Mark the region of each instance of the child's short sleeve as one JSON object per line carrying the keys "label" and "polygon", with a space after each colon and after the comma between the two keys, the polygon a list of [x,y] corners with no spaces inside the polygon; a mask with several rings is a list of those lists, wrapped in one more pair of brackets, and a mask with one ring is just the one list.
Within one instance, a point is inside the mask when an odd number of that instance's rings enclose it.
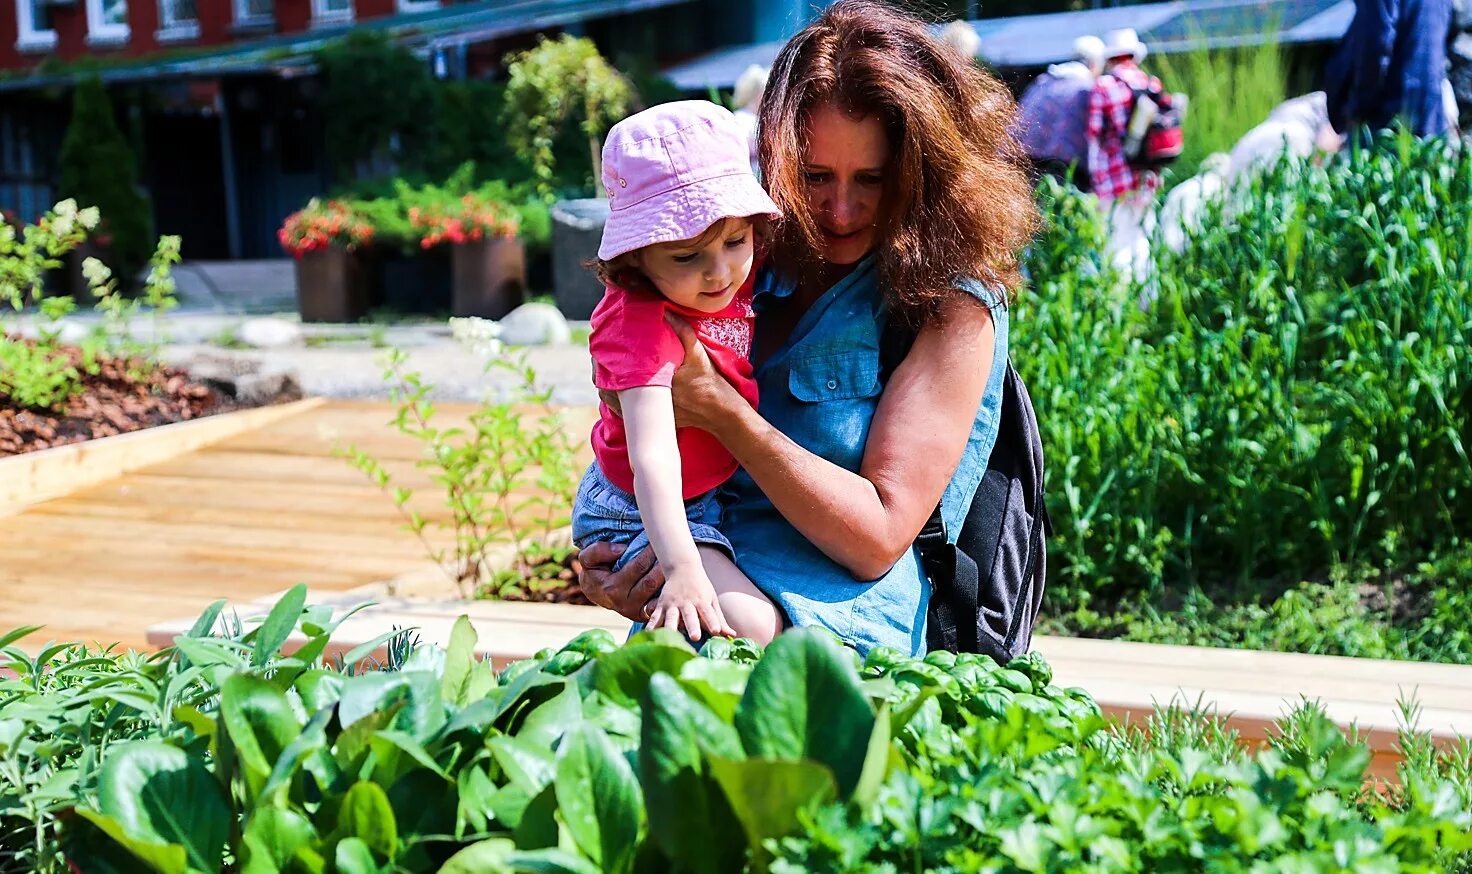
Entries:
{"label": "child's short sleeve", "polygon": [[678,336],[665,320],[666,307],[663,298],[610,287],[591,319],[589,344],[594,366],[594,384],[599,389],[617,391],[646,386],[670,386],[675,371],[684,360],[684,348]]}

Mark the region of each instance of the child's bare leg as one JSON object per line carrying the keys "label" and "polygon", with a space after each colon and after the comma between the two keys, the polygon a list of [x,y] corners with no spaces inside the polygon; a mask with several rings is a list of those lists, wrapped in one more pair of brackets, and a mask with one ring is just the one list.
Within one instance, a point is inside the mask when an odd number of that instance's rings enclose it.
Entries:
{"label": "child's bare leg", "polygon": [[699,544],[698,549],[707,575],[716,591],[721,611],[727,622],[740,636],[750,638],[764,646],[783,630],[783,614],[739,569],[725,553],[714,547]]}

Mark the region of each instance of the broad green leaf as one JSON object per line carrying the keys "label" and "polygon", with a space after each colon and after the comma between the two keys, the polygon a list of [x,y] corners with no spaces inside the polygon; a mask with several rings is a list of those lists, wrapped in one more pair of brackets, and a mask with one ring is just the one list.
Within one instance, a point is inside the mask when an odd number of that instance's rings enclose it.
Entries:
{"label": "broad green leaf", "polygon": [[296,811],[271,807],[260,807],[253,813],[243,833],[243,872],[269,872],[287,868],[291,860],[301,849],[315,845],[319,838],[310,821]]}
{"label": "broad green leaf", "polygon": [[179,749],[157,741],[135,741],[113,749],[99,776],[98,805],[102,813],[115,819],[130,837],[146,842],[183,845],[190,868],[210,872],[218,870],[229,831],[232,814],[219,782],[204,766]]}
{"label": "broad green leaf", "polygon": [[[387,747],[391,747],[406,756],[418,765],[443,780],[450,780],[449,776],[419,742],[405,732],[385,728],[375,733],[372,744],[381,761],[388,752]],[[401,772],[408,768],[400,768]],[[396,779],[400,774],[394,774]],[[390,784],[385,780],[385,785]]]}
{"label": "broad green leaf", "polygon": [[239,674],[229,678],[222,689],[220,706],[221,720],[243,768],[250,797],[257,797],[266,783],[283,751],[302,733],[296,715],[285,695],[268,681],[251,675]]}
{"label": "broad green leaf", "polygon": [[457,778],[457,836],[467,831],[482,832],[486,830],[491,815],[491,802],[496,790],[484,768],[477,764],[460,769]]}
{"label": "broad green leaf", "polygon": [[861,809],[865,809],[876,801],[891,760],[891,724],[888,711],[888,704],[880,706],[867,747],[863,766],[860,777],[849,800]]}
{"label": "broad green leaf", "polygon": [[577,727],[583,720],[583,700],[576,685],[568,683],[561,692],[554,697],[537,705],[527,715],[515,733],[517,739],[530,744],[551,748],[563,735]]}
{"label": "broad green leaf", "polygon": [[735,662],[715,660],[708,658],[696,658],[685,663],[679,671],[680,683],[727,723],[732,721],[751,672],[750,666]]}
{"label": "broad green leaf", "polygon": [[503,838],[492,838],[475,843],[456,853],[439,870],[439,874],[514,874],[515,870],[508,861],[516,851],[515,843],[511,840]]}
{"label": "broad green leaf", "polygon": [[338,833],[346,837],[359,839],[372,851],[387,859],[394,859],[398,849],[398,836],[396,820],[387,795],[381,787],[374,783],[360,780],[350,788],[344,797],[338,816]]}
{"label": "broad green leaf", "polygon": [[495,736],[489,739],[486,745],[490,750],[496,763],[511,783],[523,789],[530,795],[537,793],[552,780],[555,772],[555,763],[553,754],[549,748],[529,743],[520,737]]}
{"label": "broad green leaf", "polygon": [[[261,789],[257,799],[258,804],[279,804],[299,769],[304,767],[318,778],[319,787],[333,784],[338,776],[332,756],[322,755],[327,747],[325,730],[333,715],[330,710],[321,710],[316,713],[298,736],[290,742],[276,759],[269,777]],[[332,763],[330,772],[323,773],[324,764],[310,765],[315,756]]]}
{"label": "broad green leaf", "polygon": [[834,774],[842,797],[851,795],[862,772],[875,717],[850,660],[828,635],[813,629],[797,629],[776,638],[753,670],[734,720],[747,753],[752,757],[783,759],[813,759],[828,765]]}
{"label": "broad green leaf", "polygon": [[631,870],[645,824],[642,796],[633,769],[600,728],[585,723],[565,736],[558,752],[555,786],[560,817],[578,848],[606,874],[620,874]]}
{"label": "broad green leaf", "polygon": [[660,672],[677,675],[682,665],[697,657],[688,644],[657,637],[645,637],[641,635],[636,641],[601,656],[595,664],[592,681],[595,689],[622,703],[636,705],[642,698],[652,676]]}
{"label": "broad green leaf", "polygon": [[814,807],[837,797],[837,789],[831,770],[815,761],[793,761],[762,759],[729,759],[712,756],[709,761],[712,772],[745,832],[749,848],[759,863],[764,856],[763,841],[784,836],[796,830],[799,810]]}
{"label": "broad green leaf", "polygon": [[310,714],[329,708],[340,700],[344,683],[344,677],[337,672],[320,669],[312,669],[304,672],[294,680],[293,687],[301,698],[303,705]]}
{"label": "broad green leaf", "polygon": [[167,843],[138,837],[125,828],[116,818],[84,808],[77,808],[76,813],[96,827],[104,834],[128,852],[150,871],[162,874],[183,874],[190,869],[185,848],[179,844]]}
{"label": "broad green leaf", "polygon": [[275,656],[289,637],[301,616],[308,592],[305,584],[299,583],[286,592],[273,607],[260,627],[256,631],[250,665],[257,667],[264,666]]}
{"label": "broad green leaf", "polygon": [[338,721],[344,729],[362,719],[385,710],[393,703],[401,700],[408,702],[415,697],[412,686],[430,681],[438,691],[438,679],[419,672],[372,672],[348,678],[344,683],[338,705]]}
{"label": "broad green leaf", "polygon": [[558,819],[558,802],[553,785],[549,783],[525,805],[512,836],[519,848],[528,850],[553,848],[559,845],[561,834]]}
{"label": "broad green leaf", "polygon": [[722,791],[708,772],[706,753],[733,758],[741,757],[740,741],[733,729],[700,704],[667,673],[653,675],[643,702],[643,718],[638,756],[639,779],[644,791],[649,834],[676,868],[701,874],[742,870],[747,840]]}
{"label": "broad green leaf", "polygon": [[600,869],[595,865],[565,850],[552,848],[517,852],[511,858],[511,862],[518,874],[585,874],[599,874]]}
{"label": "broad green leaf", "polygon": [[355,837],[348,837],[338,842],[335,849],[334,858],[336,874],[379,874],[380,869],[367,842]]}
{"label": "broad green leaf", "polygon": [[455,620],[446,652],[444,671],[441,680],[442,697],[448,703],[464,707],[468,702],[468,685],[475,663],[474,649],[477,641],[477,634],[467,616],[462,614]]}

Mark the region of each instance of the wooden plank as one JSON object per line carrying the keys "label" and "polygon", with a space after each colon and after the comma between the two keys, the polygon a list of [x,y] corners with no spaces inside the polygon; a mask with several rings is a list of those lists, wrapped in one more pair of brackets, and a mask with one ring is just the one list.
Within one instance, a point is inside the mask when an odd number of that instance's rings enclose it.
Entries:
{"label": "wooden plank", "polygon": [[1034,647],[1049,658],[1121,662],[1145,671],[1200,667],[1228,669],[1243,673],[1262,672],[1336,676],[1377,680],[1395,680],[1411,675],[1433,682],[1472,682],[1466,667],[1458,665],[1235,649],[1181,646],[1130,641],[1040,636],[1034,638]]}
{"label": "wooden plank", "polygon": [[0,459],[0,518],[12,516],[29,506],[204,447],[238,433],[296,416],[321,406],[322,399],[308,399],[292,403],[222,414]]}
{"label": "wooden plank", "polygon": [[158,566],[202,560],[209,562],[234,562],[246,567],[264,570],[301,570],[313,568],[330,568],[356,577],[360,584],[397,575],[426,562],[428,557],[407,551],[401,556],[390,557],[314,551],[303,553],[284,551],[277,545],[260,540],[244,546],[169,543],[166,538],[150,541],[133,538],[108,539],[94,535],[88,538],[85,545],[78,546],[76,537],[58,535],[42,538],[33,534],[19,539],[11,532],[0,532],[0,555],[9,556],[12,549],[38,546],[49,550],[49,555],[40,559],[48,565],[64,561],[78,549],[99,555],[120,555],[152,560]]}
{"label": "wooden plank", "polygon": [[[208,526],[227,526],[242,530],[270,531],[317,532],[375,539],[384,537],[386,528],[390,530],[404,524],[405,519],[386,496],[381,502],[382,506],[373,515],[340,513],[335,507],[332,512],[301,512],[296,509],[201,506],[196,505],[160,506],[156,503],[114,504],[78,499],[74,497],[44,503],[31,509],[27,517],[50,516],[87,521],[91,524],[110,525],[114,519],[145,523],[186,524]],[[427,528],[425,534],[444,545],[453,544],[453,537],[435,528]],[[427,519],[449,519],[448,509],[437,513],[420,513]],[[417,545],[419,540],[405,529],[403,534]]]}
{"label": "wooden plank", "polygon": [[116,518],[101,521],[90,518],[35,513],[26,515],[0,537],[0,543],[30,536],[55,537],[76,536],[97,538],[100,542],[129,541],[146,541],[162,549],[174,546],[259,548],[275,552],[284,550],[327,558],[343,555],[391,560],[423,554],[422,546],[411,533],[387,527],[375,535],[358,535],[342,532],[304,532],[286,528],[252,529],[228,525],[191,523],[180,520],[157,522]]}

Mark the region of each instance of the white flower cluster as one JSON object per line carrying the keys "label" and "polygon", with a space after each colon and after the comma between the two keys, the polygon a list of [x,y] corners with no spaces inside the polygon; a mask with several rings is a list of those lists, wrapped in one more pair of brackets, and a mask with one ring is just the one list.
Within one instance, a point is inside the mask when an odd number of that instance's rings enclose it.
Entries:
{"label": "white flower cluster", "polygon": [[475,354],[487,357],[494,357],[502,352],[504,345],[499,338],[501,331],[500,325],[495,321],[477,317],[449,318],[449,325],[452,338]]}
{"label": "white flower cluster", "polygon": [[65,236],[71,232],[74,226],[79,226],[85,231],[90,232],[96,228],[100,220],[100,213],[97,207],[90,207],[79,210],[75,199],[68,198],[56,204],[53,210],[54,216],[51,229],[59,236]]}

